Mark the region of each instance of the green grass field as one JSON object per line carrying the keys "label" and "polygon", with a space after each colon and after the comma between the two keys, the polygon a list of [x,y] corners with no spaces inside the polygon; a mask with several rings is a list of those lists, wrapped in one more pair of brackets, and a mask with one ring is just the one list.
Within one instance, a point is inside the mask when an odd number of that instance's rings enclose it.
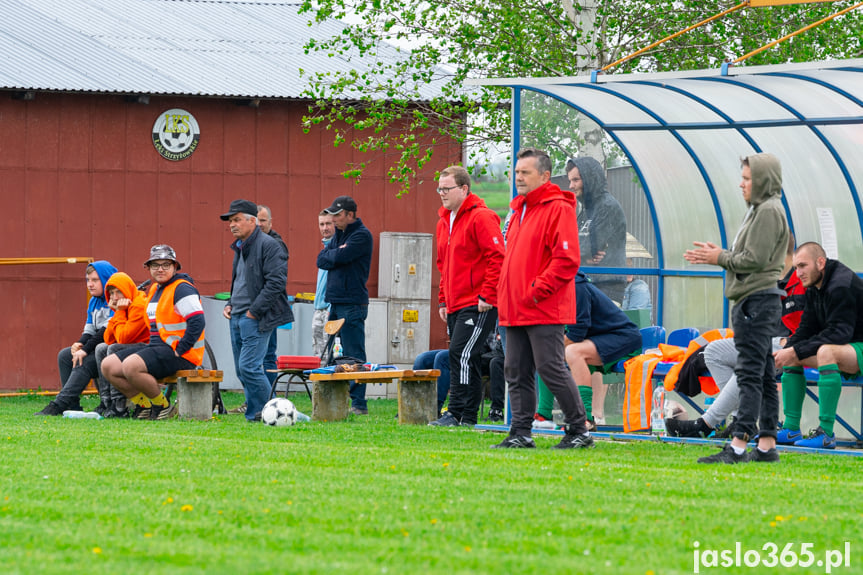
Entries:
{"label": "green grass field", "polygon": [[[184,421],[77,420],[32,417],[48,400],[29,397],[0,400],[0,570],[6,574],[61,573],[113,574],[120,573],[465,573],[692,574],[696,541],[700,550],[749,549],[810,543],[816,559],[850,541],[851,567],[833,567],[833,573],[863,573],[862,460],[851,457],[783,454],[781,463],[715,467],[695,464],[695,459],[716,450],[705,446],[600,441],[593,451],[550,450],[556,439],[538,436],[536,450],[489,450],[503,435],[466,430],[396,425],[394,400],[369,402],[371,415],[334,423],[307,423],[284,429],[249,423],[240,415],[221,416],[210,422]],[[700,573],[825,573],[825,566],[808,568],[703,568]],[[301,411],[311,412],[307,397],[293,396]],[[238,394],[225,394],[229,409],[243,401]],[[85,398],[85,410],[95,407],[96,398]]]}

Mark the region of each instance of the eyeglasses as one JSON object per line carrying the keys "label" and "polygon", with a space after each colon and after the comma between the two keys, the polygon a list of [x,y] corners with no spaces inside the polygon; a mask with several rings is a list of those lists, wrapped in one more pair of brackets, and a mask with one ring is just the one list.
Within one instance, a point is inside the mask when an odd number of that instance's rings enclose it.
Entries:
{"label": "eyeglasses", "polygon": [[167,270],[171,269],[171,267],[175,265],[172,261],[167,263],[153,263],[149,264],[149,270]]}
{"label": "eyeglasses", "polygon": [[445,187],[440,187],[436,189],[437,193],[442,195],[445,194],[454,189],[463,187],[464,186],[455,185],[457,186]]}

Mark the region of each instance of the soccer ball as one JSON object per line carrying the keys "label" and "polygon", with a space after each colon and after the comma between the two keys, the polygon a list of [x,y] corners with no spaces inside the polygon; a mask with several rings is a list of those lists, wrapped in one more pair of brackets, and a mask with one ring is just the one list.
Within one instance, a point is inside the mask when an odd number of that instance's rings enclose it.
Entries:
{"label": "soccer ball", "polygon": [[285,398],[274,398],[266,403],[261,413],[262,422],[271,426],[290,426],[295,424],[297,419],[297,411],[293,403],[289,400]]}

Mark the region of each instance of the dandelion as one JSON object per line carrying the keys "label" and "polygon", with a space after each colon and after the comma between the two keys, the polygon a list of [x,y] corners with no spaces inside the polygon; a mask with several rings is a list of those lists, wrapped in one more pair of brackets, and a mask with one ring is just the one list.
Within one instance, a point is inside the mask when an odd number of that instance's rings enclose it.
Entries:
{"label": "dandelion", "polygon": [[165,505],[173,503],[174,501],[172,497],[169,497],[161,504]]}
{"label": "dandelion", "polygon": [[184,512],[192,511],[193,510],[193,506],[188,504],[181,506],[181,511]]}
{"label": "dandelion", "polygon": [[263,511],[265,513],[269,513],[270,511],[270,509],[268,508],[264,508]]}
{"label": "dandelion", "polygon": [[571,475],[569,475],[568,478],[569,481],[572,481],[573,480],[573,476]]}
{"label": "dandelion", "polygon": [[149,533],[145,533],[144,536],[146,538],[152,538],[153,536],[153,534],[148,532]]}
{"label": "dandelion", "polygon": [[777,523],[775,521],[771,521],[769,525],[771,526],[769,527],[776,527]]}
{"label": "dandelion", "polygon": [[438,523],[438,519],[434,518],[432,518],[430,522],[431,522],[432,525],[436,525]]}
{"label": "dandelion", "polygon": [[102,553],[102,549],[101,548],[97,546],[92,549],[92,552],[95,554],[100,554]]}
{"label": "dandelion", "polygon": [[390,468],[391,470],[395,470],[395,465],[391,465]]}
{"label": "dandelion", "polygon": [[401,532],[404,537],[408,537],[409,536],[409,532],[405,530],[402,530]]}
{"label": "dandelion", "polygon": [[444,468],[449,467],[450,464],[447,462],[443,463],[443,465]]}
{"label": "dandelion", "polygon": [[467,552],[471,552],[472,550],[470,546],[465,546],[464,549]]}

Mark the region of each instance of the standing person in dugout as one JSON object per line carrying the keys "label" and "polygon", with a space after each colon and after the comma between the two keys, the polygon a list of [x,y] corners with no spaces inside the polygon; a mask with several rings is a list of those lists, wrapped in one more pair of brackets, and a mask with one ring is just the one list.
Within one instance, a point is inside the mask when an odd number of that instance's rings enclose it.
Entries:
{"label": "standing person in dugout", "polygon": [[439,294],[439,315],[446,324],[450,336],[449,359],[451,377],[448,410],[437,420],[429,424],[435,426],[476,426],[483,392],[482,388],[481,363],[486,340],[496,325],[497,317],[497,286],[504,254],[503,238],[500,229],[500,218],[483,200],[470,191],[470,175],[464,167],[452,166],[441,171],[437,191],[442,200],[436,234],[437,246],[437,266],[441,274]]}
{"label": "standing person in dugout", "polygon": [[514,180],[519,195],[510,203],[512,213],[507,231],[507,244],[498,290],[500,324],[506,327],[505,374],[510,386],[510,395],[513,414],[510,434],[496,448],[536,448],[530,433],[537,405],[536,371],[558,401],[563,412],[565,435],[556,448],[590,448],[595,443],[587,430],[585,409],[564,356],[563,326],[576,321],[574,280],[580,260],[574,195],[550,182],[551,160],[545,152],[531,147],[518,151]]}
{"label": "standing person in dugout", "polygon": [[[774,462],[779,460],[776,444],[779,404],[771,339],[781,319],[781,297],[785,293],[776,286],[782,272],[789,231],[780,199],[782,182],[780,162],[773,154],[759,153],[742,159],[742,179],[740,187],[748,209],[730,250],[724,250],[711,242],[693,242],[698,248],[685,251],[684,258],[691,263],[717,265],[727,270],[725,296],[735,303],[732,313],[735,346],[739,354],[735,372],[739,386],[740,404],[732,441],[717,454],[699,459],[699,463],[715,463]],[[747,454],[746,445],[758,433],[757,447]]]}

